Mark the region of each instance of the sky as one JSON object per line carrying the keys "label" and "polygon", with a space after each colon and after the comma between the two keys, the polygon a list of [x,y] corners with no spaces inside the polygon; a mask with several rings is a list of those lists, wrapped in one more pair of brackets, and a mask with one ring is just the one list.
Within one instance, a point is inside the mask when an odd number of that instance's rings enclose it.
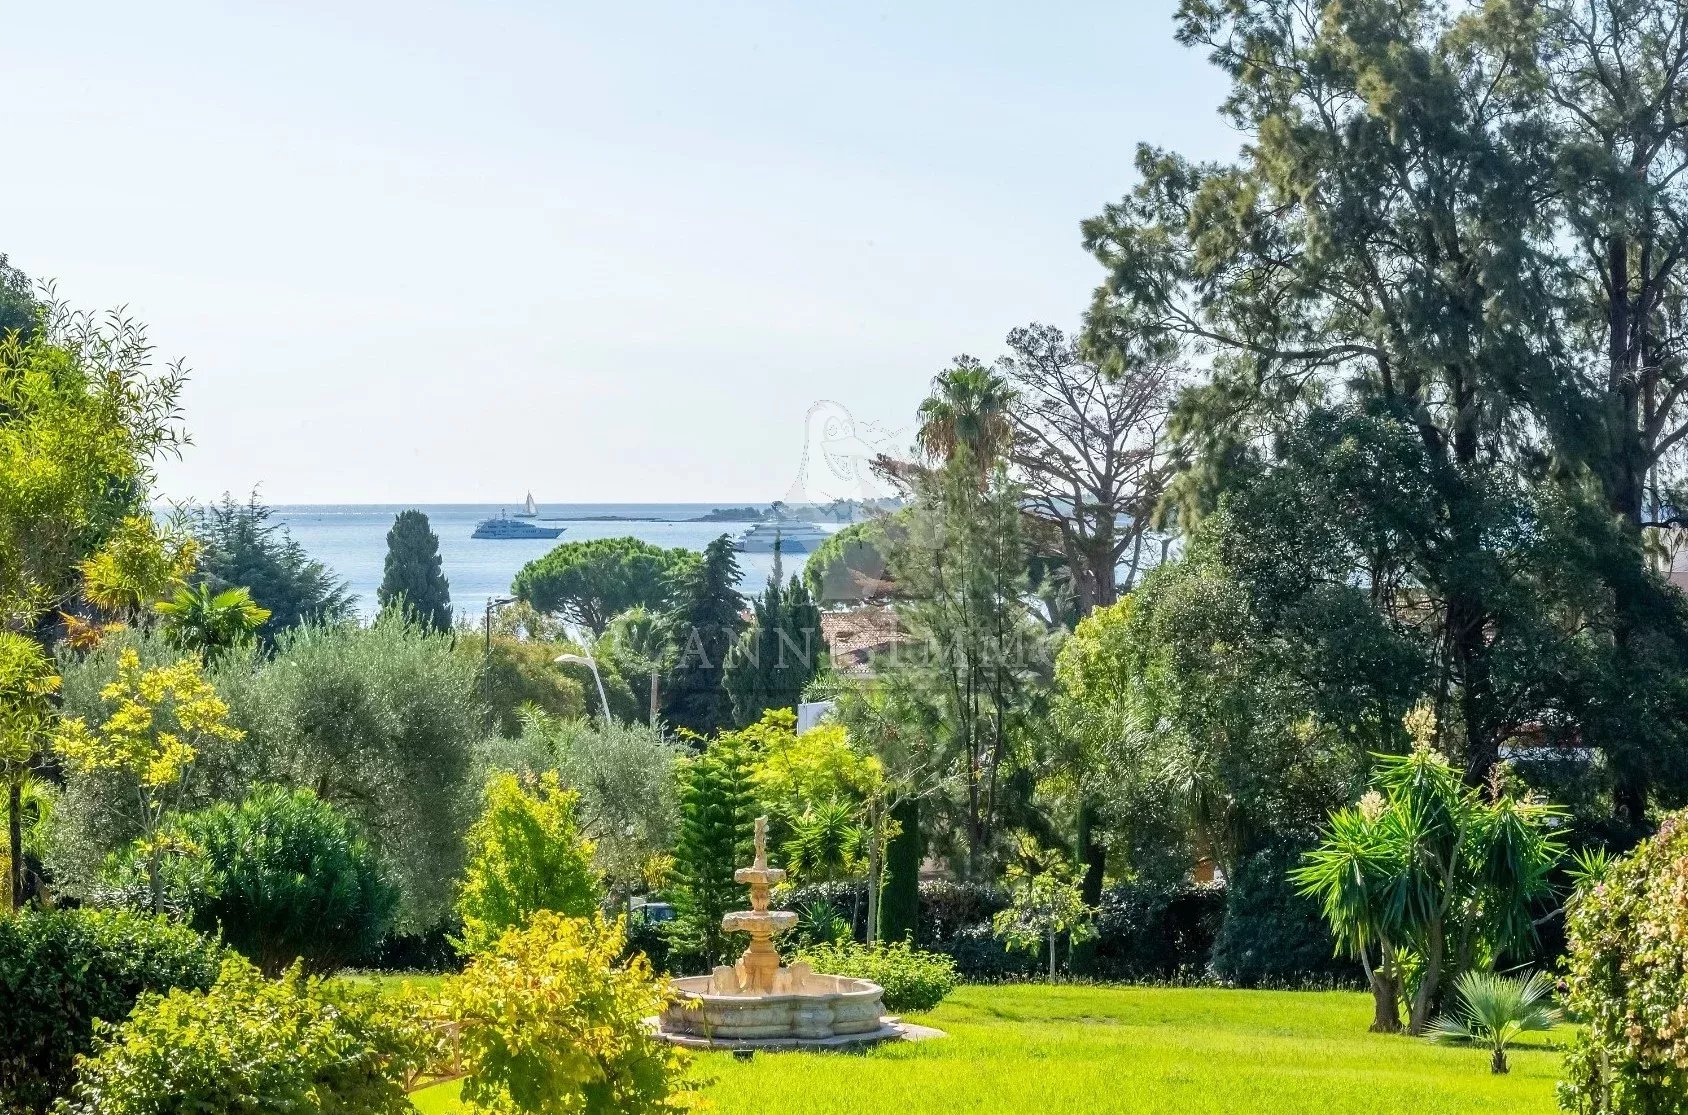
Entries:
{"label": "sky", "polygon": [[1101,271],[1080,245],[1079,223],[1131,188],[1135,145],[1146,141],[1201,158],[1228,158],[1238,139],[1218,116],[1222,77],[1172,36],[1173,0],[852,3],[279,2],[7,5],[0,45],[9,158],[0,186],[0,253],[78,308],[122,307],[149,326],[160,360],[183,359],[193,374],[184,399],[192,446],[160,469],[163,494],[179,500],[258,490],[268,502],[501,502],[531,489],[541,502],[770,501],[785,492],[801,459],[811,404],[830,399],[898,445],[910,441],[914,408],[954,354],[995,358],[1009,329],[1034,320],[1075,327]]}

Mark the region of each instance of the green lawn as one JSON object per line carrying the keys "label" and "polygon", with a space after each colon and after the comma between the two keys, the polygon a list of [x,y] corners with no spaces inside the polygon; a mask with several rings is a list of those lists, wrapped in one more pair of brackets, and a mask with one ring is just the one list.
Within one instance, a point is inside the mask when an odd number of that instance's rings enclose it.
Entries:
{"label": "green lawn", "polygon": [[[1558,1054],[1539,1038],[1515,1053],[1511,1075],[1491,1077],[1484,1052],[1364,1032],[1371,1016],[1369,998],[1360,994],[1012,985],[964,987],[922,1021],[947,1031],[947,1039],[882,1047],[866,1054],[760,1054],[748,1064],[714,1053],[695,1059],[719,1115],[929,1115],[974,1112],[1056,1115],[1099,1112],[1372,1115],[1502,1112],[1515,1115],[1552,1112]],[[459,1111],[453,1086],[419,1093],[416,1106],[429,1115]]]}

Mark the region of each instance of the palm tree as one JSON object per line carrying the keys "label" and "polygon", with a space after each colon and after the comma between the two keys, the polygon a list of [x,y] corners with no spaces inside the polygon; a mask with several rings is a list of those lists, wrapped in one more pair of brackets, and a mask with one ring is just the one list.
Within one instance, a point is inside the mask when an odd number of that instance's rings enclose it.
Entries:
{"label": "palm tree", "polygon": [[805,882],[829,882],[848,877],[857,870],[865,835],[857,822],[857,811],[851,804],[834,799],[811,807],[792,821],[792,835],[784,847],[788,867],[793,876]]}
{"label": "palm tree", "polygon": [[154,608],[164,619],[166,637],[180,650],[201,653],[208,661],[227,650],[245,643],[270,616],[270,611],[254,603],[247,588],[237,587],[214,593],[209,585],[203,582],[196,586],[180,588],[172,600],[157,603]]}
{"label": "palm tree", "polygon": [[1509,1072],[1506,1050],[1510,1043],[1523,1033],[1549,1031],[1560,1019],[1560,1012],[1546,1003],[1552,989],[1550,981],[1539,971],[1525,979],[1469,970],[1460,976],[1455,985],[1461,1004],[1455,1011],[1438,1017],[1426,1031],[1432,1040],[1448,1042],[1467,1042],[1486,1046],[1492,1051],[1491,1072],[1499,1075]]}
{"label": "palm tree", "polygon": [[933,379],[933,394],[921,404],[918,412],[920,427],[916,437],[920,448],[930,459],[949,461],[963,445],[969,450],[981,471],[988,471],[992,464],[1007,452],[1012,439],[1012,425],[1009,415],[1016,394],[1003,377],[975,361],[965,360]]}

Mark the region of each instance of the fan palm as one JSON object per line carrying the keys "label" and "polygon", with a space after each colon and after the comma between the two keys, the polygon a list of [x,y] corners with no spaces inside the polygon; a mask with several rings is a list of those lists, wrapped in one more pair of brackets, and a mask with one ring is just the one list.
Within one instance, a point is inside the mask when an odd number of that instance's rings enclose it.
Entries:
{"label": "fan palm", "polygon": [[180,650],[200,653],[209,658],[247,641],[270,616],[270,612],[253,601],[248,590],[242,586],[214,593],[208,584],[202,582],[198,586],[180,588],[173,599],[157,603],[154,608],[164,619],[166,637]]}
{"label": "fan palm", "polygon": [[921,404],[918,414],[920,425],[917,438],[921,450],[930,458],[948,461],[964,445],[982,470],[988,470],[992,462],[1007,452],[1012,438],[1010,410],[1016,394],[1004,378],[978,363],[963,363],[935,377],[933,394]]}
{"label": "fan palm", "polygon": [[1437,1018],[1426,1032],[1432,1040],[1448,1042],[1468,1042],[1488,1047],[1491,1051],[1491,1071],[1497,1075],[1509,1072],[1506,1049],[1522,1033],[1548,1031],[1560,1020],[1559,1011],[1547,1003],[1553,985],[1538,971],[1523,979],[1476,971],[1461,974],[1455,986],[1461,1005],[1454,1011]]}

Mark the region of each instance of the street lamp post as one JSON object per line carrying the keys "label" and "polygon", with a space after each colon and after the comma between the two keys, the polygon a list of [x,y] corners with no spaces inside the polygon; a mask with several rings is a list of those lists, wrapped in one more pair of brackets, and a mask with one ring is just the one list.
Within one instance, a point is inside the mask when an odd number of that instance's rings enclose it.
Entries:
{"label": "street lamp post", "polygon": [[485,637],[483,697],[489,716],[493,716],[492,707],[492,618],[495,609],[515,602],[516,598],[507,596],[490,596],[486,602],[484,620]]}
{"label": "street lamp post", "polygon": [[613,724],[607,700],[607,696],[595,658],[591,653],[589,645],[582,639],[584,654],[564,653],[557,656],[553,662],[561,664],[586,665],[592,673],[600,699],[601,710],[607,727]]}

